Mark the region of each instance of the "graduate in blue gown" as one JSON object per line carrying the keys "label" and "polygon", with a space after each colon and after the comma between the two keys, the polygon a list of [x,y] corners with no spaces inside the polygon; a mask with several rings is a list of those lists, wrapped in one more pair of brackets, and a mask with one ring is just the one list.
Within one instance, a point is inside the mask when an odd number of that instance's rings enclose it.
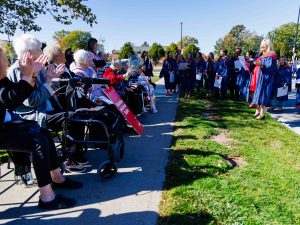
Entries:
{"label": "graduate in blue gown", "polygon": [[272,103],[272,108],[275,110],[279,110],[281,111],[283,106],[286,101],[288,101],[288,95],[277,97],[278,89],[284,87],[288,89],[288,91],[291,91],[292,79],[292,71],[291,67],[287,64],[286,59],[283,55],[281,58],[280,56],[279,67],[277,73],[276,79],[274,82],[274,88],[275,86],[274,94],[275,92],[274,97]]}
{"label": "graduate in blue gown", "polygon": [[206,70],[205,87],[208,91],[207,95],[205,96],[210,97],[211,97],[214,91],[214,85],[216,73],[214,57],[214,55],[211,51],[208,55],[208,59],[206,63]]}
{"label": "graduate in blue gown", "polygon": [[235,62],[238,61],[239,61],[239,56],[241,56],[242,51],[239,47],[235,49],[234,55],[230,58],[231,66],[231,74],[229,84],[230,93],[231,97],[232,100],[236,99],[238,100],[240,96],[241,83],[243,82],[243,78],[242,77],[244,74],[241,68],[235,68]]}
{"label": "graduate in blue gown", "polygon": [[277,59],[276,55],[273,51],[273,48],[271,42],[267,37],[261,41],[259,57],[254,61],[255,66],[253,74],[256,75],[257,73],[257,83],[252,102],[256,107],[256,111],[254,115],[257,119],[265,119],[265,115],[266,107],[270,104],[271,96],[273,90],[273,86],[274,78],[277,72]]}
{"label": "graduate in blue gown", "polygon": [[191,95],[194,88],[195,79],[196,73],[196,64],[194,60],[193,59],[192,53],[189,52],[186,57],[187,67],[185,71],[183,71],[181,87],[181,91],[185,93],[184,94],[185,98],[190,98]]}
{"label": "graduate in blue gown", "polygon": [[296,76],[296,106],[299,110],[300,108],[300,60],[298,61],[293,64],[293,69],[292,67],[293,72]]}
{"label": "graduate in blue gown", "polygon": [[198,81],[196,76],[196,86],[198,91],[199,97],[200,95],[200,89],[203,88],[203,82],[205,78],[206,67],[206,63],[202,56],[202,54],[201,52],[197,52],[196,55],[195,61],[196,65],[196,74],[201,74],[201,79],[199,80]]}
{"label": "graduate in blue gown", "polygon": [[175,93],[177,94],[181,88],[181,85],[183,77],[183,71],[178,69],[180,63],[184,63],[185,62],[182,55],[180,51],[179,50],[176,54],[175,59],[177,64],[175,76]]}
{"label": "graduate in blue gown", "polygon": [[216,96],[217,98],[221,92],[221,98],[224,99],[226,98],[227,89],[231,71],[230,72],[231,67],[231,63],[228,57],[227,56],[227,50],[222,50],[224,49],[220,50],[220,57],[216,63],[216,78],[217,80],[220,76],[221,78],[221,87],[220,89],[216,88],[215,90]]}
{"label": "graduate in blue gown", "polygon": [[249,107],[253,107],[253,105],[251,104],[254,92],[250,90],[251,80],[252,80],[253,70],[255,66],[254,63],[254,59],[255,53],[252,51],[248,51],[246,54],[246,61],[249,66],[249,73],[247,77],[245,77],[245,88],[244,86],[242,93],[245,95],[246,99],[247,104],[248,102]]}
{"label": "graduate in blue gown", "polygon": [[160,77],[164,77],[165,82],[166,96],[171,95],[173,95],[173,90],[175,90],[175,73],[177,70],[177,64],[175,59],[174,59],[171,51],[167,51],[167,56],[163,63],[161,72],[160,73]]}

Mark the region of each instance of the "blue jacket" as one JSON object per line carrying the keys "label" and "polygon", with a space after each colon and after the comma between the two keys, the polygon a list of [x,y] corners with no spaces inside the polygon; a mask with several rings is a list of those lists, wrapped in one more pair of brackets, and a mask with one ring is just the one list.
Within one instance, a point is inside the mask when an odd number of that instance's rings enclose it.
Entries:
{"label": "blue jacket", "polygon": [[224,56],[220,58],[216,63],[216,74],[217,72],[219,76],[220,75],[223,78],[228,79],[226,80],[230,79],[230,73],[231,63],[227,56]]}

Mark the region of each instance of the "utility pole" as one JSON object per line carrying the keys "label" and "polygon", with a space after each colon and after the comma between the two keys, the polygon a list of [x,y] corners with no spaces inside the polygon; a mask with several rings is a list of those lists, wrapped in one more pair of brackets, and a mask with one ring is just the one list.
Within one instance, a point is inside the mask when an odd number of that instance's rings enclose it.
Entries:
{"label": "utility pole", "polygon": [[182,39],[182,28],[183,22],[181,22],[181,51],[183,47],[182,44],[183,46]]}
{"label": "utility pole", "polygon": [[300,5],[299,7],[298,18],[297,22],[296,33],[294,42],[293,53],[293,63],[295,62],[296,56],[296,52],[297,42],[298,36],[299,24],[300,10]]}

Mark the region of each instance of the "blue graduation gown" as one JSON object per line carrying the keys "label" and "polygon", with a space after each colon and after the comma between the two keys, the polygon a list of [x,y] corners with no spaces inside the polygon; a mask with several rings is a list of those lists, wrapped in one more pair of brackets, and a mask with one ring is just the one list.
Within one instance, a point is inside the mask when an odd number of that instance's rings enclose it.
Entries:
{"label": "blue graduation gown", "polygon": [[[293,71],[296,75],[296,78],[297,80],[300,79],[300,62],[298,62],[294,64],[293,67]],[[296,107],[299,108],[300,106],[300,86],[297,86],[296,99]]]}
{"label": "blue graduation gown", "polygon": [[249,89],[250,79],[250,75],[249,71],[244,69],[245,68],[240,68],[242,69],[238,72],[237,83],[237,84],[241,93],[242,97],[246,99],[248,95]]}
{"label": "blue graduation gown", "polygon": [[187,92],[192,92],[194,88],[195,79],[196,71],[196,63],[194,61],[190,61],[189,63],[188,61],[188,69],[186,69],[183,73],[182,77],[181,90]]}
{"label": "blue graduation gown", "polygon": [[[196,62],[196,67],[197,71],[203,74],[206,69],[206,64],[205,60],[200,60]],[[198,88],[203,87],[203,83],[204,77],[203,75],[200,81],[195,80],[197,81]]]}
{"label": "blue graduation gown", "polygon": [[173,59],[168,60],[166,59],[164,60],[161,72],[160,77],[164,77],[165,83],[165,89],[175,89],[175,82],[170,83],[170,73],[168,73],[174,71],[174,76],[177,69],[177,65],[176,60],[172,58]]}
{"label": "blue graduation gown", "polygon": [[221,92],[225,98],[225,95],[227,91],[228,82],[230,78],[230,74],[231,62],[228,58],[229,57],[225,56],[221,58],[216,62],[216,73],[222,77],[221,88]]}
{"label": "blue graduation gown", "polygon": [[216,63],[213,61],[207,61],[206,63],[206,67],[207,75],[205,83],[205,88],[212,90],[214,89],[214,85],[216,73]]}
{"label": "blue graduation gown", "polygon": [[266,106],[270,105],[271,96],[273,89],[273,84],[275,75],[276,77],[277,69],[277,63],[276,58],[273,57],[269,55],[270,56],[263,57],[261,60],[261,66],[259,72],[256,89],[254,93],[254,97],[253,98],[252,103],[255,104]]}
{"label": "blue graduation gown", "polygon": [[[284,66],[279,67],[277,74],[277,78],[276,83],[277,84],[276,91],[276,96],[277,96],[277,89],[284,86],[285,83],[288,86],[289,90],[290,91],[291,91],[292,77],[292,70],[290,66],[286,65]],[[281,96],[283,97],[276,97],[279,102],[280,101],[286,101],[288,100],[288,96]]]}

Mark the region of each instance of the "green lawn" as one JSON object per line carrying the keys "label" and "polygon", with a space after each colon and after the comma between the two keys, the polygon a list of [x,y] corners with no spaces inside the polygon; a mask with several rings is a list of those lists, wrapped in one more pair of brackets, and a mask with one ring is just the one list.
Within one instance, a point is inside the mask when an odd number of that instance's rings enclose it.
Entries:
{"label": "green lawn", "polygon": [[[160,217],[158,225],[238,224],[300,224],[300,137],[269,117],[264,121],[259,121],[252,117],[254,110],[246,107],[244,102],[199,100],[194,98],[187,101],[181,98],[178,106],[174,137],[168,164],[166,168],[166,176],[165,189],[160,206]],[[217,135],[220,129],[228,131],[232,144],[228,147],[224,146],[211,139],[212,136]],[[232,156],[239,157],[244,164],[238,167],[232,166],[227,159]]]}
{"label": "green lawn", "polygon": [[2,163],[6,162],[8,158],[8,154],[7,153],[5,150],[0,150],[0,163]]}
{"label": "green lawn", "polygon": [[151,81],[154,83],[161,79],[161,78],[158,77],[160,76],[153,76],[152,78],[151,76]]}
{"label": "green lawn", "polygon": [[156,72],[158,73],[162,70],[160,69],[154,69],[153,72]]}

